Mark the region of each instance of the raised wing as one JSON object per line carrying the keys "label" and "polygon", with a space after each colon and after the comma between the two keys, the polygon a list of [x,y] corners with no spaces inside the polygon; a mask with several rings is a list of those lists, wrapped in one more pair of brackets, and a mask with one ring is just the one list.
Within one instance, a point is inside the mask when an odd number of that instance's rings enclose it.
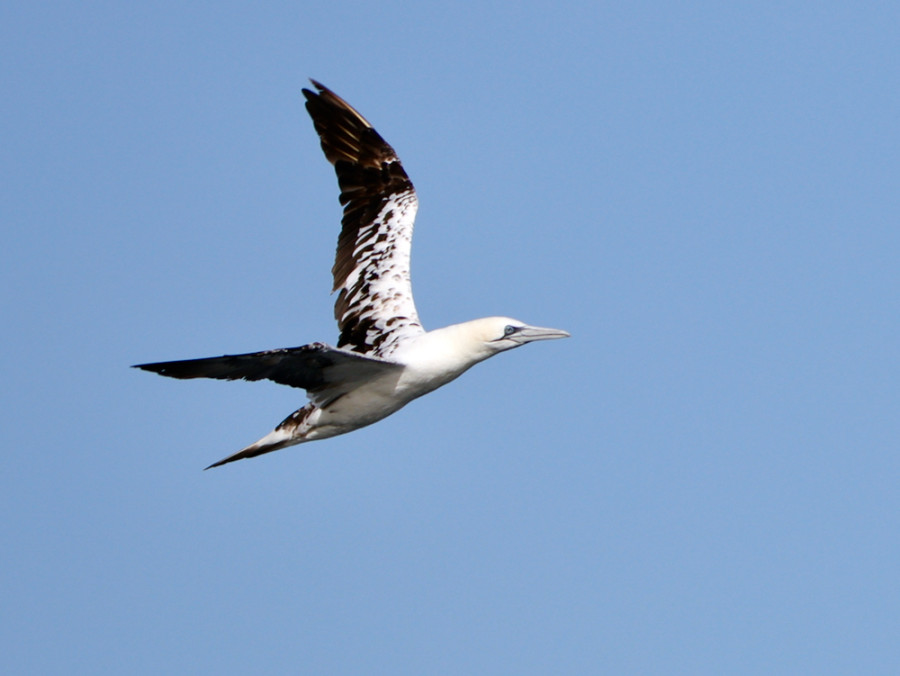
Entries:
{"label": "raised wing", "polygon": [[304,88],[307,109],[312,119],[326,157],[335,167],[340,189],[340,201],[344,209],[333,272],[335,291],[340,290],[334,308],[340,331],[338,346],[367,355],[389,356],[400,343],[423,332],[414,304],[411,287],[409,263],[412,233],[418,203],[414,189],[395,152],[363,117],[347,103],[324,86],[313,80],[317,93]]}
{"label": "raised wing", "polygon": [[399,373],[403,367],[396,363],[317,343],[299,347],[278,349],[259,352],[198,359],[142,364],[134,367],[179,379],[204,378],[257,381],[267,379],[280,384],[306,389],[312,402],[322,405],[375,378],[388,373]]}

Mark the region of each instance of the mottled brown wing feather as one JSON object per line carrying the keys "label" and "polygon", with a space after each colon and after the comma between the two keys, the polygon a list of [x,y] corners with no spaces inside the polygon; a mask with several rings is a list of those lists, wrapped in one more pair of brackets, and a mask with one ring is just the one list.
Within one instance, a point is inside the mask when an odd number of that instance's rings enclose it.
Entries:
{"label": "mottled brown wing feather", "polygon": [[333,272],[334,290],[339,292],[335,305],[335,314],[340,330],[338,345],[360,353],[387,356],[403,341],[423,332],[412,298],[409,268],[410,247],[417,204],[415,191],[396,154],[366,119],[342,99],[318,82],[312,81],[318,92],[303,89],[307,109],[312,119],[326,157],[335,166],[340,192],[340,201],[344,209]]}

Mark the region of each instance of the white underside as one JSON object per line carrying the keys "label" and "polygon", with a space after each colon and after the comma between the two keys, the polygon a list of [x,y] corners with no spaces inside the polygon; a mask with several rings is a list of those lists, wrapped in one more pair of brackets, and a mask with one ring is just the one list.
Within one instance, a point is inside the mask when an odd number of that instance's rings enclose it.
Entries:
{"label": "white underside", "polygon": [[513,346],[484,338],[487,326],[488,335],[500,334],[495,326],[501,318],[489,318],[443,328],[419,335],[398,345],[391,359],[405,368],[379,373],[330,401],[316,402],[311,411],[298,425],[284,424],[247,448],[258,449],[273,446],[278,448],[343,434],[374,423],[392,414],[414,399],[426,394],[452,381],[476,363]]}

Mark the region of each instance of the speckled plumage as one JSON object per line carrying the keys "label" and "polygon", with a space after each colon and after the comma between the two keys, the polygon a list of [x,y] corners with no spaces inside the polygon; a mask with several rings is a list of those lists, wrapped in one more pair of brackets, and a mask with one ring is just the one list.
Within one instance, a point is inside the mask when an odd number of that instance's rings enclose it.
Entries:
{"label": "speckled plumage", "polygon": [[373,423],[402,408],[409,402],[455,379],[473,365],[498,353],[532,341],[568,337],[565,331],[534,327],[506,317],[490,317],[425,332],[418,318],[412,295],[409,267],[412,232],[418,204],[414,188],[393,149],[356,110],[324,86],[312,80],[316,91],[302,90],[326,158],[334,165],[344,212],[334,265],[335,316],[340,334],[336,348],[321,343],[237,355],[143,364],[136,367],[179,379],[202,377],[229,380],[268,380],[307,390],[310,402],[287,417],[267,436],[210,466],[214,467],[304,442],[339,435]]}
{"label": "speckled plumage", "polygon": [[340,331],[338,345],[361,353],[387,357],[403,342],[424,333],[413,301],[410,277],[410,254],[413,229],[418,203],[415,191],[395,152],[363,117],[342,99],[320,84],[313,81],[318,93],[305,89],[306,107],[312,119],[326,157],[334,166],[341,191],[339,199],[344,208],[342,227],[333,268],[334,290],[339,292],[335,305],[335,315]]}

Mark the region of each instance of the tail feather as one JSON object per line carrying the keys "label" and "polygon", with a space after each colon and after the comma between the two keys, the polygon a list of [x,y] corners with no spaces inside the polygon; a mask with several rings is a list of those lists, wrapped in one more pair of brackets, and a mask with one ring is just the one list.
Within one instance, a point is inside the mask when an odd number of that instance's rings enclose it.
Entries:
{"label": "tail feather", "polygon": [[227,457],[208,466],[205,470],[221,466],[234,461],[254,457],[271,452],[302,442],[302,439],[292,439],[290,433],[282,429],[276,429],[258,441]]}
{"label": "tail feather", "polygon": [[283,421],[271,432],[254,443],[227,457],[205,468],[206,469],[217,467],[238,460],[254,457],[307,441],[306,434],[309,430],[310,423],[309,418],[318,409],[312,403],[308,405],[294,412]]}

